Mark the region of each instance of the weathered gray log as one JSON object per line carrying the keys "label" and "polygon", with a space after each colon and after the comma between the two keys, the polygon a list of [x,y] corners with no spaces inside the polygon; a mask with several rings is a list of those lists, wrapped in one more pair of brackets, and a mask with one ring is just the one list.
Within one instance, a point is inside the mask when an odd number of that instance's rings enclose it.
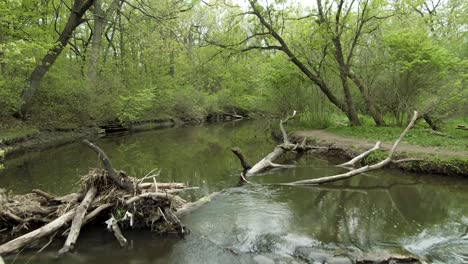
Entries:
{"label": "weathered gray log", "polygon": [[4,211],[0,212],[0,215],[2,215],[8,218],[20,223],[24,223],[25,221],[25,220],[11,212],[7,210],[2,210]]}
{"label": "weathered gray log", "polygon": [[382,142],[378,141],[373,148],[370,149],[357,156],[349,161],[338,165],[340,167],[351,167],[356,166],[356,164],[376,150],[380,149],[381,143]]}
{"label": "weathered gray log", "polygon": [[67,224],[73,217],[76,209],[72,209],[72,210],[68,212],[57,218],[51,222],[37,229],[19,237],[4,244],[0,246],[0,255],[5,255],[9,253],[13,252],[21,248],[34,241],[47,236],[55,232]]}
{"label": "weathered gray log", "polygon": [[[393,161],[393,156],[399,144],[402,140],[413,127],[418,118],[418,113],[419,112],[415,111],[412,119],[408,125],[405,129],[400,135],[393,145],[386,159],[372,165],[366,166],[341,174],[313,179],[304,180],[288,183],[283,184],[286,185],[314,185],[333,182],[350,178],[356,175],[364,173],[368,171],[379,169],[385,166],[390,163],[398,163],[417,160],[418,159],[405,159]],[[380,144],[377,143],[371,150],[364,152],[368,154],[377,148]],[[358,157],[363,155],[361,153]]]}
{"label": "weathered gray log", "polygon": [[193,211],[210,202],[220,194],[222,192],[213,192],[207,196],[203,197],[198,200],[194,202],[184,204],[181,208],[179,208],[175,214],[178,218],[188,214]]}
{"label": "weathered gray log", "polygon": [[32,193],[36,193],[38,195],[43,197],[48,200],[52,200],[56,197],[42,190],[38,189],[34,189],[33,188]]}
{"label": "weathered gray log", "polygon": [[[186,185],[182,183],[158,183],[157,185],[158,189],[182,189],[186,187]],[[140,189],[148,189],[154,187],[154,183],[141,183],[138,185]]]}
{"label": "weathered gray log", "polygon": [[276,159],[284,154],[289,151],[296,150],[302,147],[301,145],[297,144],[292,144],[289,139],[286,131],[283,126],[290,120],[295,117],[297,112],[294,110],[292,115],[283,120],[280,120],[279,124],[283,139],[283,143],[275,147],[275,149],[261,160],[251,167],[245,158],[240,149],[236,147],[231,150],[239,159],[244,170],[241,176],[241,180],[245,181],[245,177],[249,177],[260,173],[272,167],[293,167],[289,165],[282,165],[273,163]]}
{"label": "weathered gray log", "polygon": [[[103,211],[113,206],[109,203],[104,203],[106,204],[102,204],[97,207],[92,211],[86,215],[83,221],[83,224],[81,225],[84,225],[88,223],[101,213]],[[69,234],[70,230],[71,229],[68,229],[62,233],[62,236],[66,236]]]}
{"label": "weathered gray log", "polygon": [[127,181],[123,178],[118,175],[114,169],[110,160],[106,153],[99,147],[91,142],[87,140],[83,140],[84,145],[85,144],[95,152],[98,154],[101,159],[103,165],[108,174],[108,175],[114,183],[115,184],[121,188],[131,193],[139,192],[139,189],[137,185],[135,189],[134,185],[131,181]]}
{"label": "weathered gray log", "polygon": [[74,246],[77,240],[87,211],[90,205],[97,193],[97,189],[95,186],[91,186],[86,193],[85,197],[77,208],[73,219],[71,229],[66,241],[63,247],[59,250],[59,255],[62,255],[74,249]]}
{"label": "weathered gray log", "polygon": [[111,225],[112,230],[121,247],[123,247],[127,246],[128,243],[126,238],[124,237],[120,228],[119,227],[117,222],[115,221],[113,221]]}
{"label": "weathered gray log", "polygon": [[177,198],[173,195],[166,193],[146,192],[148,193],[145,193],[132,197],[125,202],[128,206],[129,205],[138,201],[145,198],[160,198],[175,199]]}

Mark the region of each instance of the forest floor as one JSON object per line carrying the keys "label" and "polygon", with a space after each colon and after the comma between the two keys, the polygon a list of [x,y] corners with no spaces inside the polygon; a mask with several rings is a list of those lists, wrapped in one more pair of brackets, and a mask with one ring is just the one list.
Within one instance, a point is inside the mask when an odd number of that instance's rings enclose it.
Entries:
{"label": "forest floor", "polygon": [[[372,148],[375,144],[377,140],[361,139],[359,138],[345,137],[326,130],[307,130],[305,131],[299,131],[293,132],[294,135],[301,138],[316,139],[322,140],[330,142],[334,142],[339,145],[356,146],[368,149]],[[464,158],[468,159],[468,146],[466,151],[460,150],[455,150],[437,146],[423,146],[409,143],[404,140],[398,147],[398,152],[405,152],[409,154],[419,154],[439,156]],[[393,145],[393,141],[382,141],[382,145],[381,148],[385,150],[390,150],[391,146]]]}

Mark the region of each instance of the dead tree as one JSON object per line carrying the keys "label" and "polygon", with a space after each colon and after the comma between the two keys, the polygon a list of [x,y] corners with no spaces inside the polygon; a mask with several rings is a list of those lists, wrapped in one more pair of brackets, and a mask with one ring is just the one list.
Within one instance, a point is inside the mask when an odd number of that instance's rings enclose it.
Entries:
{"label": "dead tree", "polygon": [[[401,134],[399,138],[395,141],[386,159],[372,165],[368,165],[355,169],[351,169],[349,172],[341,174],[313,179],[304,180],[288,183],[285,185],[315,185],[333,182],[350,178],[357,175],[370,171],[383,168],[384,167],[391,163],[397,163],[413,161],[419,161],[419,159],[415,159],[411,158],[409,159],[393,160],[393,157],[399,144],[402,140],[414,126],[418,118],[418,113],[419,112],[415,111],[412,119],[406,128]],[[375,146],[371,149],[365,152],[351,160],[337,166],[345,167],[354,166],[363,159],[373,152],[380,148],[380,142],[377,142]]]}
{"label": "dead tree", "polygon": [[[372,165],[368,165],[358,168],[354,168],[358,163],[370,154],[380,148],[381,142],[377,142],[374,147],[369,150],[342,164],[337,166],[351,169],[346,173],[313,179],[304,180],[287,183],[283,183],[280,185],[291,185],[295,186],[300,185],[317,185],[347,179],[366,172],[382,168],[392,163],[398,163],[414,161],[420,161],[420,159],[411,158],[398,160],[394,160],[393,157],[399,144],[402,140],[414,126],[418,118],[418,112],[415,111],[412,119],[406,128],[395,142],[392,147],[386,159]],[[273,163],[274,160],[288,151],[306,151],[315,148],[305,144],[305,139],[302,143],[298,144],[291,143],[285,130],[283,125],[297,114],[295,110],[293,115],[285,119],[280,121],[280,127],[283,137],[283,143],[279,145],[268,155],[252,167],[248,163],[239,148],[233,148],[232,151],[239,159],[244,170],[241,174],[241,180],[244,182],[248,182],[246,178],[260,173],[270,168],[279,167],[285,168],[293,166],[289,165],[282,165]]]}
{"label": "dead tree", "polygon": [[295,150],[298,151],[302,151],[308,149],[304,142],[301,144],[293,144],[289,139],[286,131],[283,126],[290,120],[296,116],[297,112],[293,110],[293,114],[289,116],[284,120],[280,120],[279,124],[282,135],[283,142],[280,145],[276,146],[274,150],[253,166],[250,166],[246,160],[241,150],[237,146],[231,150],[239,159],[244,170],[241,177],[245,182],[247,177],[249,177],[260,173],[268,169],[273,168],[283,168],[294,167],[291,165],[283,165],[274,163],[275,160],[287,152]]}

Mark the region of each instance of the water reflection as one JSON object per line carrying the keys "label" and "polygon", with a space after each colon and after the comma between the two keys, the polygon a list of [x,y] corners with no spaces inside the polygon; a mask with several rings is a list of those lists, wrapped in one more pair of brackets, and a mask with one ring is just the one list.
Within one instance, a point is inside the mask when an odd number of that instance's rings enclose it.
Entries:
{"label": "water reflection", "polygon": [[[252,162],[258,160],[275,145],[270,136],[269,124],[261,122],[234,123],[158,130],[119,137],[103,138],[97,142],[110,156],[116,168],[122,169],[131,175],[141,176],[155,168],[163,169],[159,181],[185,182],[200,189],[186,194],[186,198],[194,200],[211,192],[225,189],[224,193],[211,203],[183,219],[192,231],[186,240],[127,231],[125,235],[134,244],[129,250],[120,250],[110,234],[102,231],[103,227],[87,231],[82,235],[76,254],[57,261],[52,257],[60,245],[52,245],[48,252],[36,255],[24,251],[15,263],[26,263],[31,256],[34,263],[178,263],[253,263],[261,258],[289,263],[301,261],[292,257],[296,248],[303,246],[350,253],[357,256],[373,252],[409,252],[425,258],[430,262],[464,263],[468,250],[467,227],[468,203],[468,186],[461,180],[410,174],[395,170],[374,172],[325,186],[311,187],[288,187],[274,184],[336,174],[345,170],[333,166],[336,162],[309,155],[300,159],[291,154],[285,157],[283,162],[297,165],[295,169],[279,170],[251,178],[254,184],[237,188],[240,166],[228,149],[238,145]],[[80,144],[73,144],[40,153],[32,153],[19,159],[8,161],[0,179],[0,185],[20,193],[39,188],[58,194],[67,193],[75,189],[77,178],[98,164],[97,156]]]}

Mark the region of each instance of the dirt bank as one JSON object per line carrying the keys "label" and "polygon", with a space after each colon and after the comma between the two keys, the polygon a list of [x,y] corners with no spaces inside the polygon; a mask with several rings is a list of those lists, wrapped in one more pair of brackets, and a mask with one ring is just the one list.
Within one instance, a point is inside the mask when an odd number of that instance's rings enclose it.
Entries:
{"label": "dirt bank", "polygon": [[[468,151],[458,151],[450,150],[434,147],[428,147],[413,145],[403,142],[398,147],[397,157],[402,158],[411,157],[424,159],[419,162],[395,164],[393,166],[407,171],[445,175],[468,177]],[[308,131],[297,131],[290,133],[291,138],[299,142],[306,138],[309,144],[316,145],[329,148],[326,155],[341,156],[345,158],[352,158],[366,150],[371,148],[375,145],[375,141],[362,140],[353,138],[347,138],[322,130],[310,130]],[[372,163],[383,158],[385,154],[377,152],[364,160],[364,164]],[[382,142],[382,150],[388,150],[391,148],[392,142]]]}
{"label": "dirt bank", "polygon": [[88,128],[83,128],[75,130],[67,131],[58,131],[60,130],[50,131],[46,130],[23,137],[19,138],[0,144],[0,149],[5,150],[5,158],[9,158],[13,157],[32,151],[38,151],[70,143],[76,141],[80,139],[89,138],[95,138],[100,136],[103,132],[102,130],[97,127],[90,127]]}

